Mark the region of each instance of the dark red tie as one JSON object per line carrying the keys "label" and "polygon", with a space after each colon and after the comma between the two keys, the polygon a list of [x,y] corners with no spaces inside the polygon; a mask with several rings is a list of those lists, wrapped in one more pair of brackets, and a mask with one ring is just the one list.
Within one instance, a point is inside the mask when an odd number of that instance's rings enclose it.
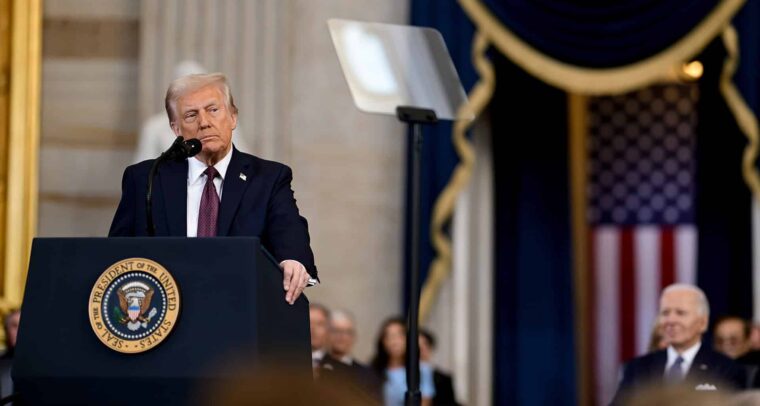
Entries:
{"label": "dark red tie", "polygon": [[197,235],[199,237],[212,237],[217,235],[217,222],[220,200],[213,181],[220,174],[212,165],[203,172],[207,176],[201,199],[199,213]]}

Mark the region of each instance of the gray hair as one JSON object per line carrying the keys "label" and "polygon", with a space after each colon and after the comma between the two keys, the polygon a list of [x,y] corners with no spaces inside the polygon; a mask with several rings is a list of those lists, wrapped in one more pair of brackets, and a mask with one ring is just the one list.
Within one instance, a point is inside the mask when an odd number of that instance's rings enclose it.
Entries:
{"label": "gray hair", "polygon": [[195,91],[210,85],[216,85],[223,94],[228,108],[232,114],[237,114],[238,110],[234,102],[226,76],[221,73],[217,72],[206,74],[192,74],[180,77],[171,82],[167,91],[165,98],[165,106],[170,122],[174,122],[177,118],[176,105],[179,98],[193,91]]}
{"label": "gray hair", "polygon": [[689,291],[696,294],[697,298],[698,306],[697,311],[701,314],[709,318],[709,311],[710,313],[709,303],[705,294],[703,290],[698,287],[694,285],[683,283],[676,283],[668,286],[662,291],[662,295],[668,292],[675,291]]}
{"label": "gray hair", "polygon": [[330,319],[331,321],[340,320],[348,320],[351,324],[355,326],[356,325],[354,316],[348,311],[347,310],[337,309],[338,310],[333,310],[330,315]]}

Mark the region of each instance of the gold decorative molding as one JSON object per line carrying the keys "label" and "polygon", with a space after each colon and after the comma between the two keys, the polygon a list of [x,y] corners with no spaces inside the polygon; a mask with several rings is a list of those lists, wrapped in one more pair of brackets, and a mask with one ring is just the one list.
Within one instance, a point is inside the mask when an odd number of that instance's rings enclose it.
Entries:
{"label": "gold decorative molding", "polygon": [[578,384],[578,404],[583,405],[591,404],[591,366],[589,361],[591,350],[589,339],[592,327],[590,323],[589,260],[588,256],[589,250],[589,233],[586,218],[586,211],[587,199],[586,193],[587,171],[587,136],[588,132],[587,109],[587,97],[582,95],[570,93],[568,99],[569,159],[572,237],[574,299],[575,309],[574,314],[576,319],[575,328],[576,364]]}
{"label": "gold decorative molding", "polygon": [[7,152],[6,160],[3,162],[6,190],[4,211],[5,223],[2,231],[4,256],[2,266],[2,290],[0,294],[0,308],[18,306],[22,301],[32,239],[36,233],[37,217],[38,165],[40,109],[42,0],[11,0],[10,63],[9,121],[6,140]]}
{"label": "gold decorative molding", "polygon": [[[454,124],[452,135],[452,142],[461,161],[454,169],[451,179],[435,201],[430,228],[431,242],[435,250],[436,255],[429,268],[429,274],[422,288],[420,302],[419,318],[424,321],[430,312],[441,287],[451,272],[452,250],[450,238],[444,233],[444,226],[451,219],[458,195],[467,185],[474,169],[475,153],[465,133],[474,125],[474,120],[457,120]],[[486,36],[476,32],[473,40],[472,51],[473,62],[480,78],[469,94],[469,104],[460,107],[459,117],[464,116],[467,109],[477,118],[485,109],[490,102],[495,88],[495,74],[494,69],[486,54],[490,44]]]}
{"label": "gold decorative molding", "polygon": [[744,151],[742,165],[743,176],[746,183],[756,198],[760,198],[760,174],[755,166],[755,162],[758,156],[758,149],[760,149],[760,133],[757,116],[748,105],[733,81],[733,77],[738,67],[740,46],[737,32],[733,26],[728,26],[723,33],[722,38],[727,53],[720,79],[720,90],[738,126],[749,142]]}

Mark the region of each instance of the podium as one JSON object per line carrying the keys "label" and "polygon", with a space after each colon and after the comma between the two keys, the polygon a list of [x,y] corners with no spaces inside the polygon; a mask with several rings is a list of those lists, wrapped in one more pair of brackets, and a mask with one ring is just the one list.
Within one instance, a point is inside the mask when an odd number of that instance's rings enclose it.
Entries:
{"label": "podium", "polygon": [[[181,238],[162,237],[158,238],[38,238],[34,240],[12,373],[16,391],[24,402],[31,404],[199,404],[198,389],[232,377],[234,373],[224,367],[244,358],[251,368],[265,368],[269,365],[286,366],[292,378],[306,382],[311,380],[311,362],[308,301],[303,295],[291,306],[285,301],[280,268],[254,237]],[[179,313],[172,329],[156,346],[144,352],[132,354],[118,352],[101,342],[89,317],[91,296],[94,287],[106,270],[114,264],[129,258],[144,258],[159,264],[172,275],[179,293]]]}

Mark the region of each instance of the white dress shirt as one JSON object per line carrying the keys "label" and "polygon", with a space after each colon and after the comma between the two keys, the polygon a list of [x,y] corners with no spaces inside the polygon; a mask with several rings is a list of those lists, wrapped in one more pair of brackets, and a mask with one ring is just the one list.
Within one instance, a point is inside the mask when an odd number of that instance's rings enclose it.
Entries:
{"label": "white dress shirt", "polygon": [[665,375],[671,366],[674,365],[678,357],[682,357],[683,361],[681,364],[681,369],[682,373],[681,376],[685,377],[688,373],[696,355],[701,347],[701,341],[698,341],[697,343],[680,354],[671,346],[668,346],[667,351],[667,360],[664,372]]}
{"label": "white dress shirt", "polygon": [[[197,232],[200,204],[201,199],[207,176],[204,173],[207,167],[205,163],[192,156],[188,161],[187,194],[187,237],[197,237]],[[213,180],[214,185],[221,201],[223,189],[223,181],[232,156],[232,147],[225,157],[214,165],[220,176]]]}

